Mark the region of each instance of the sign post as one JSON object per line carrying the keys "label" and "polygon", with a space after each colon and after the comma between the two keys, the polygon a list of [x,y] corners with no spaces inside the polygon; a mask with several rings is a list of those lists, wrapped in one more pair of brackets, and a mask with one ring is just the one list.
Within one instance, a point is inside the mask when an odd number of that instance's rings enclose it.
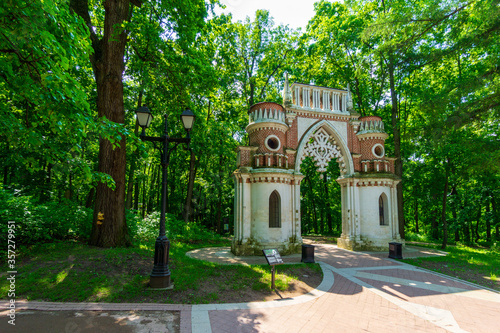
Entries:
{"label": "sign post", "polygon": [[262,250],[267,261],[269,265],[271,265],[272,280],[271,281],[271,287],[274,291],[275,287],[275,265],[279,264],[283,264],[283,261],[277,249],[264,249]]}

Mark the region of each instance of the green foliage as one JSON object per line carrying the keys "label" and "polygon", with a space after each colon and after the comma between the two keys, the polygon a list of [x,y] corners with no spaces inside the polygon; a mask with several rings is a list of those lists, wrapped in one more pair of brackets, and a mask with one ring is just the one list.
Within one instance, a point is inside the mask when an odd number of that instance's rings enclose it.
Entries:
{"label": "green foliage", "polygon": [[[95,204],[97,182],[114,189],[118,181],[98,167],[100,138],[106,139],[116,148],[123,138],[127,138],[127,217],[129,231],[140,240],[156,238],[161,183],[159,154],[152,144],[139,141],[133,110],[146,103],[155,117],[147,134],[153,136],[163,135],[162,115],[169,114],[168,130],[171,137],[183,137],[185,133],[177,117],[184,107],[190,107],[197,115],[190,150],[178,149],[172,151],[168,173],[168,210],[167,229],[173,238],[198,241],[210,238],[212,232],[222,233],[223,220],[233,220],[233,187],[231,175],[235,168],[236,146],[247,144],[248,104],[266,100],[280,103],[284,72],[289,72],[291,81],[341,88],[350,85],[356,111],[363,115],[378,115],[384,120],[389,137],[386,141],[387,156],[401,156],[403,162],[404,216],[408,239],[435,240],[442,238],[445,230],[442,217],[443,199],[446,205],[444,215],[449,233],[461,242],[492,244],[499,236],[500,217],[499,74],[499,8],[497,0],[449,1],[428,0],[416,2],[351,0],[344,3],[321,1],[315,4],[316,12],[304,33],[274,23],[269,11],[258,10],[253,17],[239,22],[232,21],[231,15],[206,15],[216,4],[212,1],[147,2],[139,8],[133,5],[131,20],[121,26],[128,33],[123,84],[124,124],[119,124],[97,115],[97,89],[90,58],[97,56],[92,47],[104,34],[105,10],[100,2],[92,0],[84,11],[91,11],[88,26],[68,8],[68,1],[6,1],[0,3],[0,124],[4,130],[0,134],[0,168],[3,187],[13,189],[16,195],[3,200],[10,214],[55,231],[44,233],[34,227],[33,238],[47,240],[70,236],[87,237],[89,225],[78,222],[92,217],[88,208]],[[304,161],[302,172],[306,177],[302,183],[302,224],[304,233],[340,233],[340,191],[335,181],[339,170],[329,170],[322,180],[311,163]],[[67,229],[64,216],[84,210]],[[443,193],[447,169],[449,173],[449,192]],[[401,147],[393,134],[396,130],[401,133]],[[51,214],[62,222],[48,221]],[[191,180],[192,192],[186,191]],[[87,2],[71,1],[72,5]],[[190,180],[190,168],[195,177]]]}
{"label": "green foliage", "polygon": [[[403,168],[404,220],[410,239],[442,239],[446,231],[457,241],[472,243],[499,237],[499,182],[500,148],[498,139],[500,100],[498,93],[499,10],[498,1],[447,1],[428,0],[412,3],[405,1],[353,1],[342,4],[322,1],[315,4],[316,15],[310,20],[307,31],[303,38],[303,60],[299,64],[304,76],[317,84],[329,86],[351,84],[356,110],[362,114],[374,114],[382,117],[390,135],[386,142],[386,152],[402,158]],[[444,194],[444,185],[447,180],[449,185],[448,192]],[[309,204],[302,207],[303,212],[310,208]]]}
{"label": "green foliage", "polygon": [[[208,230],[197,222],[189,222],[187,223],[178,219],[172,214],[167,214],[166,219],[166,233],[168,238],[170,239],[187,243],[204,243],[221,240],[221,236]],[[137,243],[144,244],[152,244],[159,234],[160,216],[160,212],[153,212],[143,219],[136,216],[132,217],[132,221],[128,224],[133,224],[137,231],[131,234]]]}
{"label": "green foliage", "polygon": [[66,1],[7,1],[0,3],[0,91],[0,124],[3,129],[1,134],[2,149],[16,150],[18,154],[7,156],[9,164],[21,163],[33,170],[40,168],[40,153],[44,152],[43,161],[54,162],[70,159],[81,151],[81,142],[87,136],[86,127],[93,124],[87,99],[87,90],[83,88],[81,77],[85,75],[90,47],[87,27],[70,12]]}
{"label": "green foliage", "polygon": [[373,3],[368,3],[365,7],[353,10],[352,5],[336,2],[320,1],[315,4],[316,15],[309,21],[306,33],[301,36],[302,49],[307,51],[305,59],[297,65],[302,71],[301,80],[308,79],[317,85],[345,89],[348,83],[352,92],[355,109],[363,116],[368,115],[380,115],[379,107],[388,102],[387,97],[382,94],[387,76],[382,58],[373,54],[370,43],[362,39],[363,33],[373,20]]}
{"label": "green foliage", "polygon": [[331,160],[328,165],[326,172],[322,173],[318,172],[314,161],[310,157],[306,157],[301,164],[301,173],[305,176],[301,186],[302,231],[305,234],[318,234],[341,235],[341,208],[340,187],[336,181],[340,174],[339,166],[336,159]]}
{"label": "green foliage", "polygon": [[44,204],[40,204],[28,196],[14,196],[8,190],[0,189],[0,233],[0,240],[3,244],[7,244],[6,237],[7,237],[8,221],[15,221],[15,228],[16,244],[33,244],[43,242],[50,242],[65,239],[69,237],[88,238],[90,232],[92,217],[92,210],[77,205],[73,202],[66,200],[59,202],[49,202]]}
{"label": "green foliage", "polygon": [[423,233],[425,232],[419,233],[415,233],[411,231],[406,231],[405,236],[406,237],[405,240],[411,242],[415,242],[430,243],[436,240],[430,238],[430,233]]}

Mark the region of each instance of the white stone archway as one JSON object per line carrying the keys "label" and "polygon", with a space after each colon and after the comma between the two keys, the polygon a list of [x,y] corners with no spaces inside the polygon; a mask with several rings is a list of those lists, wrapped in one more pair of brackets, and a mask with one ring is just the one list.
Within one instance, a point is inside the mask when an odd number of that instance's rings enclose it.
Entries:
{"label": "white stone archway", "polygon": [[[237,169],[234,173],[235,185],[235,234],[232,245],[232,252],[237,255],[260,255],[265,248],[277,248],[284,254],[298,252],[302,242],[300,212],[300,184],[304,176],[300,172],[300,165],[304,156],[312,156],[319,171],[324,171],[329,161],[335,157],[340,166],[341,174],[337,181],[341,185],[342,234],[338,241],[338,247],[355,250],[387,249],[390,241],[401,241],[398,226],[396,186],[400,180],[394,175],[394,158],[385,157],[384,141],[387,137],[382,120],[377,116],[362,117],[353,110],[349,90],[335,89],[295,83],[290,88],[286,79],[283,94],[283,105],[270,102],[257,103],[249,109],[249,124],[246,129],[249,135],[249,145],[238,147]],[[385,201],[383,207],[384,224],[380,223],[379,199],[382,195]],[[270,200],[271,193],[278,193],[280,203]],[[280,212],[274,212],[272,207],[280,207]],[[275,221],[278,215],[280,220]]]}

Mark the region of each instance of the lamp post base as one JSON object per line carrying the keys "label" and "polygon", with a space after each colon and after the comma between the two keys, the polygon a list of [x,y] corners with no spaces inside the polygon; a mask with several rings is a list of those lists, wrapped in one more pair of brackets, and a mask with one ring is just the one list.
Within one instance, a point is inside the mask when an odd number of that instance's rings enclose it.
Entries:
{"label": "lamp post base", "polygon": [[170,278],[171,274],[168,266],[169,256],[169,251],[170,243],[167,237],[164,234],[159,236],[156,240],[155,245],[155,249],[154,266],[152,271],[150,275],[150,282],[149,284],[151,288],[156,289],[156,288],[161,289],[168,288],[170,285]]}
{"label": "lamp post base", "polygon": [[168,289],[171,285],[170,279],[170,275],[166,276],[150,276],[150,280],[149,285],[151,289],[164,289],[162,290]]}

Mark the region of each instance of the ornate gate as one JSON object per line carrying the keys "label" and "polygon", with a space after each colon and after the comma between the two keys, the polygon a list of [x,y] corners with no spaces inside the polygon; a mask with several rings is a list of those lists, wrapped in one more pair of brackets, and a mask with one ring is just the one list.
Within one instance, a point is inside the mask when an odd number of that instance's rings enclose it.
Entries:
{"label": "ornate gate", "polygon": [[337,246],[348,249],[387,249],[388,242],[401,241],[398,227],[396,186],[399,180],[394,173],[394,158],[386,157],[384,143],[387,136],[381,118],[374,116],[362,117],[354,111],[349,90],[336,89],[296,83],[289,86],[286,78],[283,94],[283,105],[269,102],[257,103],[249,109],[249,124],[246,129],[249,136],[250,146],[239,146],[238,151],[237,169],[234,173],[235,185],[235,235],[231,250],[237,255],[260,255],[263,248],[277,248],[284,254],[298,252],[302,243],[300,213],[300,183],[304,176],[300,172],[300,164],[307,155],[314,160],[319,172],[325,171],[330,160],[335,159],[339,164],[341,174],[337,181],[341,187],[342,213],[342,233]]}

